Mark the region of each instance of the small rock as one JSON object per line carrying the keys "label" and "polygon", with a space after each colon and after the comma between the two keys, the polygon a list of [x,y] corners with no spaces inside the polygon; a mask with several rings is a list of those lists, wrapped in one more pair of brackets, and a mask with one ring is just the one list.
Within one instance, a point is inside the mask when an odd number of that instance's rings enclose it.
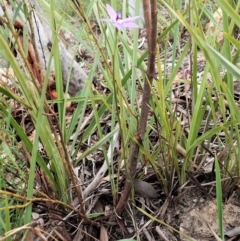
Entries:
{"label": "small rock", "polygon": [[157,198],[158,196],[157,192],[152,185],[144,181],[140,180],[134,180],[134,189],[136,194],[142,197],[147,198]]}

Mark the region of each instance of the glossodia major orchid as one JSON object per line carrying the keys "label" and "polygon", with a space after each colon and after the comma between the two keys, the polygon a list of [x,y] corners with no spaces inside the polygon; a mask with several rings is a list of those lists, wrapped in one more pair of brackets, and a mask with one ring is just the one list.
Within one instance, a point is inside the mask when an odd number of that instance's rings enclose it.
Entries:
{"label": "glossodia major orchid", "polygon": [[121,17],[121,13],[117,12],[108,4],[107,3],[106,7],[108,14],[110,17],[110,19],[100,19],[100,21],[108,22],[112,23],[120,32],[123,28],[130,28],[128,29],[135,28],[139,28],[139,26],[135,23],[133,21],[142,17],[139,16],[131,17],[123,19]]}

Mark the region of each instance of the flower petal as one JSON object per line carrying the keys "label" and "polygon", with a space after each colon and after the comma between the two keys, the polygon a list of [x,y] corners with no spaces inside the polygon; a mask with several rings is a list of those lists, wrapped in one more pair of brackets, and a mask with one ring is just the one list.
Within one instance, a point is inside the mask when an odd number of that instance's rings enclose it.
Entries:
{"label": "flower petal", "polygon": [[120,23],[116,21],[117,22],[113,22],[113,24],[120,32],[122,30],[124,26],[123,27],[121,23],[120,25]]}
{"label": "flower petal", "polygon": [[136,24],[132,22],[124,22],[120,24],[122,27],[123,28],[138,28],[140,27]]}
{"label": "flower petal", "polygon": [[122,23],[125,22],[132,22],[137,19],[142,18],[139,16],[134,16],[136,17],[131,17],[120,20],[118,21]]}
{"label": "flower petal", "polygon": [[117,17],[117,14],[115,10],[108,4],[107,3],[106,8],[108,13],[110,17],[113,21],[116,21]]}

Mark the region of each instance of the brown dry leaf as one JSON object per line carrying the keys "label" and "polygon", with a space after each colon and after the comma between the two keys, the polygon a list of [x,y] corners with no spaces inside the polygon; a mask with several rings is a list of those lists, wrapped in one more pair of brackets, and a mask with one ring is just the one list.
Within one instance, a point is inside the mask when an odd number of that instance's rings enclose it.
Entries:
{"label": "brown dry leaf", "polygon": [[108,237],[107,231],[104,226],[101,226],[100,231],[100,239],[98,240],[103,241],[108,241],[109,240]]}
{"label": "brown dry leaf", "polygon": [[43,234],[40,228],[36,227],[34,229],[35,236],[36,234],[40,239],[42,241],[47,241],[47,239]]}
{"label": "brown dry leaf", "polygon": [[33,229],[29,229],[27,232],[26,237],[26,241],[33,241],[34,239],[34,234],[32,230]]}

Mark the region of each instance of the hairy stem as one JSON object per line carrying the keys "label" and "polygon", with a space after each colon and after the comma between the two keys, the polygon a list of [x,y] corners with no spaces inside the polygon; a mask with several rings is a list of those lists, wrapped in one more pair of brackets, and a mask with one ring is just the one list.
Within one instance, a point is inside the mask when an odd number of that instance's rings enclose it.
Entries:
{"label": "hairy stem", "polygon": [[137,164],[139,152],[139,146],[142,142],[144,135],[146,131],[148,117],[149,105],[149,101],[151,93],[151,87],[152,83],[155,73],[155,64],[157,36],[157,7],[156,0],[143,0],[144,15],[145,19],[147,34],[147,39],[149,52],[148,57],[148,64],[147,73],[145,78],[143,94],[140,118],[138,122],[138,126],[137,131],[135,137],[136,141],[133,144],[129,167],[126,174],[126,180],[123,192],[119,201],[117,205],[116,210],[117,215],[121,215],[122,212],[126,205],[129,198],[130,193],[132,186],[133,180],[136,174],[137,168]]}

